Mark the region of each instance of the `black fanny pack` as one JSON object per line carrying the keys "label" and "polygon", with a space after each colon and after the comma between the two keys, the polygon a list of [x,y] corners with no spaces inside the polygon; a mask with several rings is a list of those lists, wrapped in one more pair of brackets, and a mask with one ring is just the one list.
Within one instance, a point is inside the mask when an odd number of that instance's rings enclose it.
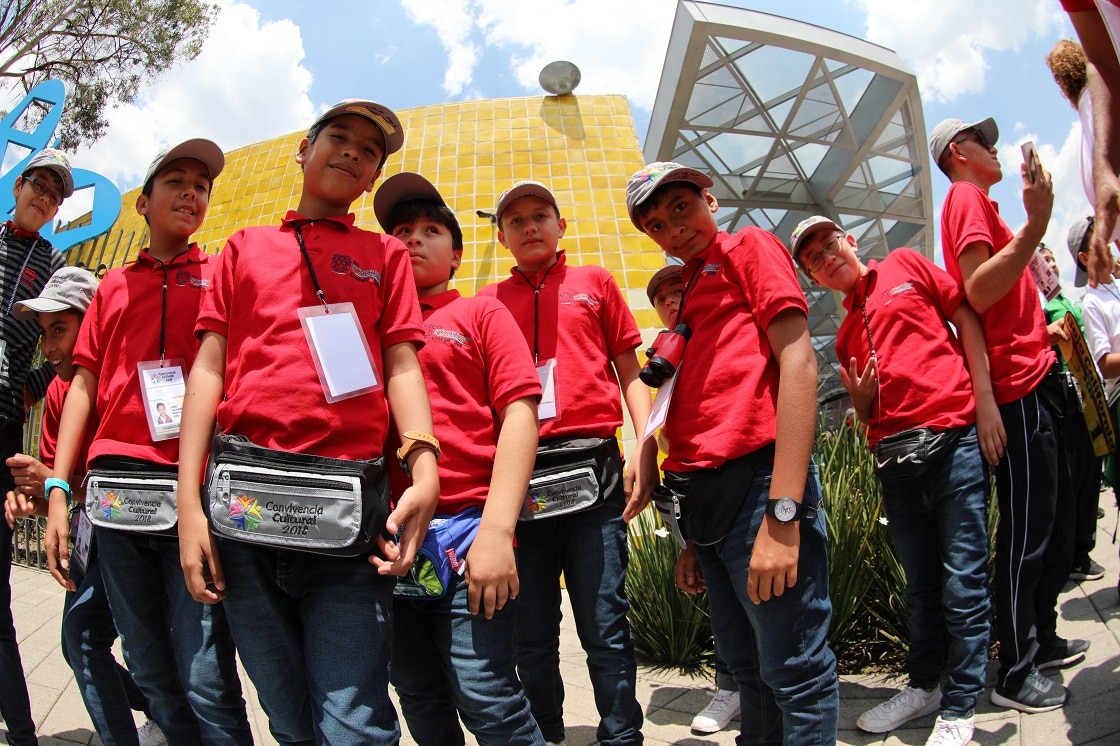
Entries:
{"label": "black fanny pack", "polygon": [[576,438],[543,440],[539,445],[527,496],[519,517],[521,521],[538,520],[577,512],[597,507],[622,488],[622,462],[617,441],[613,438]]}
{"label": "black fanny pack", "polygon": [[106,456],[97,458],[85,478],[87,511],[93,525],[106,529],[148,533],[166,536],[177,536],[177,466],[156,464],[140,459],[125,457]]}
{"label": "black fanny pack", "polygon": [[942,462],[955,448],[964,430],[959,427],[936,433],[928,428],[919,428],[905,431],[885,437],[878,442],[873,449],[874,468],[878,478],[890,480],[905,480],[923,477]]}
{"label": "black fanny pack", "polygon": [[697,545],[720,547],[740,512],[757,471],[774,461],[774,445],[770,444],[753,452],[729,461],[719,467],[685,472],[665,472],[664,481],[665,489],[654,492],[655,504],[663,519],[675,533]]}
{"label": "black fanny pack", "polygon": [[214,441],[207,470],[205,507],[214,530],[222,536],[255,544],[341,556],[357,556],[374,552],[389,513],[388,481],[383,458],[367,461],[354,461],[281,451],[258,446],[242,436],[218,435]]}

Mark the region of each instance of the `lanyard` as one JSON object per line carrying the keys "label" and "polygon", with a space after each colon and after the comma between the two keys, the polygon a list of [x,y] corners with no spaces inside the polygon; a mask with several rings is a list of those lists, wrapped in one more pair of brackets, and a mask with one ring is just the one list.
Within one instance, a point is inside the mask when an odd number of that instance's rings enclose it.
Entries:
{"label": "lanyard", "polygon": [[534,331],[533,344],[534,364],[539,364],[539,307],[540,291],[545,286],[545,282],[551,270],[557,264],[553,264],[546,268],[539,284],[535,285],[523,271],[519,268],[515,267],[515,271],[519,273],[528,285],[534,289]]}
{"label": "lanyard", "polygon": [[167,262],[157,259],[154,260],[159,262],[163,272],[161,314],[160,335],[160,367],[163,367],[166,361],[166,352],[165,348],[166,338],[166,329],[168,298],[168,276],[171,265],[178,257],[190,251],[189,246],[186,250],[174,256]]}
{"label": "lanyard", "polygon": [[293,228],[303,257],[310,274],[311,279],[316,291],[316,294],[326,313],[330,312],[329,307],[325,299],[325,294],[321,287],[314,269],[312,265],[310,257],[302,235],[302,228],[317,221],[312,219],[294,224]]}
{"label": "lanyard", "polygon": [[[859,294],[860,288],[857,287],[857,295],[856,300],[862,315],[871,353],[871,357],[876,360],[876,365],[878,368],[878,358],[872,335],[868,314],[866,310],[867,292],[871,279],[870,271],[861,280],[860,285],[862,285],[862,299]],[[876,389],[875,400],[878,401],[880,395],[879,384],[881,377],[881,373],[876,376]],[[841,365],[845,365],[844,361],[839,361]]]}
{"label": "lanyard", "polygon": [[[20,268],[13,279],[13,284],[11,292],[4,309],[4,316],[6,317],[10,315],[19,287],[20,280],[39,241],[43,239],[37,235],[28,250]],[[0,227],[0,241],[1,243],[8,229],[6,224]]]}

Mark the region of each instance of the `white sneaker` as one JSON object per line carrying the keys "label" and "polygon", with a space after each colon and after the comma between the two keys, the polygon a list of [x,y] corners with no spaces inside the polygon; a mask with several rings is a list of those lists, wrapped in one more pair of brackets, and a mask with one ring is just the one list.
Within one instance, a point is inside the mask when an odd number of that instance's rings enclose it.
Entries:
{"label": "white sneaker", "polygon": [[149,719],[137,730],[137,734],[140,746],[162,746],[167,743],[167,738],[158,725],[153,720]]}
{"label": "white sneaker", "polygon": [[692,719],[691,730],[703,733],[715,733],[723,730],[740,712],[740,701],[739,692],[720,689],[713,696],[711,702]]}
{"label": "white sneaker", "polygon": [[909,721],[932,713],[938,710],[940,706],[941,693],[939,687],[928,692],[919,688],[907,687],[889,700],[863,713],[857,721],[857,728],[872,733],[883,733],[888,732]]}
{"label": "white sneaker", "polygon": [[926,746],[965,746],[971,742],[974,731],[974,717],[958,719],[945,719],[939,715],[935,723],[934,729],[926,742]]}

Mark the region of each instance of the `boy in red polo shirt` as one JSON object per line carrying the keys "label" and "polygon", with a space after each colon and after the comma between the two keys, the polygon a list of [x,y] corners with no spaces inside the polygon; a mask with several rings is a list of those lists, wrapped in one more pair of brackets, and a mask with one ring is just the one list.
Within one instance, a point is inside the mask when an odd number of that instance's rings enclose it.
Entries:
{"label": "boy in red polo shirt", "polygon": [[993,592],[1000,665],[997,685],[990,696],[994,704],[1031,713],[1057,709],[1067,702],[1069,690],[1039,672],[1081,661],[1089,644],[1082,640],[1065,640],[1057,635],[1057,599],[1072,566],[1075,503],[1062,430],[1082,417],[1075,392],[1068,385],[1054,354],[1038,292],[1026,268],[1046,229],[1054,198],[1049,174],[1036,160],[1021,167],[1026,224],[1016,234],[1005,224],[988,192],[1003,176],[995,145],[999,133],[995,121],[990,118],[969,125],[958,119],[945,119],[932,130],[930,156],[952,183],[942,208],[941,235],[946,270],[962,287],[969,303],[979,314],[988,350],[993,391],[1008,437],[1004,456],[995,467],[1000,516],[996,537],[995,578]]}
{"label": "boy in red polo shirt", "polygon": [[647,505],[650,491],[656,482],[656,445],[637,448],[624,474],[614,435],[623,422],[619,396],[620,387],[640,444],[650,409],[649,393],[638,377],[640,368],[635,351],[642,339],[614,278],[600,266],[568,267],[565,253],[557,248],[567,225],[550,190],[536,182],[520,182],[501,194],[495,211],[499,239],[517,261],[509,279],[482,289],[479,294],[496,297],[511,310],[532,352],[543,387],[539,412],[542,450],[596,439],[609,452],[597,486],[599,500],[576,511],[553,516],[534,501],[517,526],[518,564],[522,592],[518,612],[518,671],[546,742],[563,743],[563,682],[559,670],[560,574],[564,575],[581,643],[588,654],[589,670],[599,716],[598,741],[614,746],[641,742],[642,712],[635,695],[636,665],[627,614],[629,605],[623,588],[628,555],[625,523]]}
{"label": "boy in red polo shirt", "polygon": [[[867,426],[872,450],[884,438],[920,428],[953,442],[934,463],[902,473],[880,472],[883,502],[906,575],[910,642],[907,660],[910,686],[857,719],[859,729],[876,733],[888,732],[913,719],[941,710],[927,743],[945,746],[970,744],[974,729],[974,710],[985,686],[989,633],[987,500],[989,490],[984,458],[994,465],[1002,455],[1006,435],[991,390],[984,340],[977,316],[963,300],[963,292],[948,274],[911,249],[899,248],[880,261],[860,262],[856,240],[828,218],[816,215],[800,222],[789,241],[794,259],[816,284],[843,294],[847,312],[837,332],[836,349],[842,382],[850,394],[858,417]],[[875,450],[876,468],[896,468],[895,460]],[[943,667],[948,669],[944,690],[939,687]],[[949,322],[961,332],[960,340],[950,331]],[[945,630],[951,642],[944,650]]]}
{"label": "boy in red polo shirt", "polygon": [[[398,582],[394,607],[393,664],[391,674],[412,737],[421,745],[463,743],[460,717],[481,744],[500,746],[543,743],[516,672],[515,614],[519,586],[514,553],[514,533],[536,454],[540,386],[529,351],[506,307],[489,297],[464,298],[448,286],[462,256],[462,233],[454,214],[432,184],[416,173],[400,173],[387,180],[375,195],[374,208],[379,224],[408,247],[425,325],[425,347],[418,353],[431,401],[435,428],[442,438],[439,503],[426,542],[432,544],[434,562],[451,549],[443,591],[436,598],[421,592],[417,584]],[[403,478],[394,487],[397,492],[408,483]]]}
{"label": "boy in red polo shirt", "polygon": [[[315,121],[294,156],[305,172],[299,203],[278,225],[247,228],[228,238],[195,328],[201,344],[186,392],[179,481],[179,507],[183,573],[193,597],[210,605],[224,599],[241,660],[255,684],[276,740],[286,743],[312,742],[377,746],[397,743],[400,729],[388,692],[394,576],[407,572],[433,513],[439,491],[431,413],[416,351],[423,341],[423,327],[406,249],[396,239],[355,227],[351,205],[372,189],[388,156],[403,147],[403,132],[396,114],[376,102],[352,99],[337,103]],[[281,546],[251,542],[248,535],[212,535],[200,496],[200,480],[217,421],[220,431],[281,454],[311,455],[349,463],[380,458],[388,435],[390,410],[403,442],[400,459],[413,478],[384,526],[361,526],[377,535],[380,554],[348,556],[313,553],[294,543]],[[294,505],[281,478],[274,491],[240,513],[245,529],[260,528],[260,521],[301,530],[291,519],[329,520],[321,513],[287,514],[269,505]],[[296,485],[294,492],[308,495],[315,487]]]}
{"label": "boy in red polo shirt", "polygon": [[666,486],[683,496],[681,508],[701,500],[708,506],[683,515],[709,597],[713,630],[725,661],[739,684],[743,743],[831,743],[836,737],[839,703],[835,657],[826,642],[832,607],[828,595],[824,518],[815,466],[810,463],[815,427],[816,361],[807,330],[807,306],[788,253],[773,235],[749,226],[733,236],[719,230],[711,178],[675,163],[652,163],[633,175],[627,186],[627,207],[633,223],[670,255],[684,262],[685,289],[675,323],[691,330],[675,375],[663,384],[660,405],[669,397],[664,425],[670,450],[662,465]]}
{"label": "boy in red polo shirt", "polygon": [[177,568],[179,545],[174,535],[174,482],[179,442],[175,436],[157,438],[145,399],[167,389],[151,385],[181,382],[195,355],[194,327],[204,287],[209,284],[213,265],[191,238],[204,221],[213,180],[224,166],[224,155],[214,142],[190,139],[157,156],[149,168],[135,208],[149,224],[150,242],[135,262],[109,272],[101,283],[84,320],[73,356],[76,372],[63,409],[52,478],[46,482],[49,513],[45,546],[52,575],[70,591],[67,500],[72,494],[67,480],[86,469],[77,459],[91,419],[96,418],[96,431],[89,445],[87,489],[104,583],[129,670],[150,704],[152,717],[172,743],[252,743],[235,664],[233,647],[223,610],[193,601]]}

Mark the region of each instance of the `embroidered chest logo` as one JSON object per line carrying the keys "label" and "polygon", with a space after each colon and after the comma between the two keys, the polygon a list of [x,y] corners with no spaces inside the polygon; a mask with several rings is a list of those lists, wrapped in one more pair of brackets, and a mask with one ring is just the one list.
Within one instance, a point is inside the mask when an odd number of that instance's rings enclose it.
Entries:
{"label": "embroidered chest logo", "polygon": [[600,301],[586,293],[574,293],[570,291],[562,289],[559,293],[559,302],[563,305],[572,305],[578,303],[586,304],[589,308],[595,309],[602,305]]}
{"label": "embroidered chest logo", "polygon": [[722,269],[722,263],[709,263],[704,265],[701,270],[701,274],[710,276],[718,274]]}
{"label": "embroidered chest logo", "polygon": [[436,340],[465,349],[470,347],[472,342],[471,338],[457,331],[453,330],[440,328],[430,324],[425,324],[425,338],[427,341]]}
{"label": "embroidered chest logo", "polygon": [[29,267],[25,267],[20,278],[20,285],[32,290],[37,279],[37,274],[35,270]]}
{"label": "embroidered chest logo", "polygon": [[364,269],[355,261],[350,256],[343,254],[334,254],[331,258],[331,269],[337,274],[344,275],[348,275],[360,282],[366,282],[371,280],[378,286],[380,286],[381,280],[381,275],[377,270],[371,269]]}
{"label": "embroidered chest logo", "polygon": [[175,273],[175,281],[177,286],[184,287],[190,287],[200,289],[208,288],[211,281],[191,274],[188,270],[180,269]]}
{"label": "embroidered chest logo", "polygon": [[888,306],[894,299],[894,297],[914,290],[912,282],[905,282],[895,287],[885,291],[880,294],[880,301],[883,306]]}

